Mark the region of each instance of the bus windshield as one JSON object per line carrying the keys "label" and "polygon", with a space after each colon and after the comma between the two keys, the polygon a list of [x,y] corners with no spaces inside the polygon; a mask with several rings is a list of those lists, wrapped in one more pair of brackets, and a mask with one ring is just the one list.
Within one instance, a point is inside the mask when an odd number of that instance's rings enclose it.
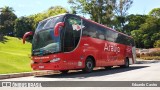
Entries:
{"label": "bus windshield", "polygon": [[60,47],[61,42],[60,44],[60,36],[56,37],[54,35],[54,27],[56,24],[57,23],[62,21],[62,17],[55,17],[53,18],[47,19],[40,22],[35,32],[32,43],[33,43],[32,46],[33,44],[32,49],[32,55],[45,55],[57,52],[60,52],[61,48]]}
{"label": "bus windshield", "polygon": [[42,30],[50,28],[54,28],[55,24],[61,21],[62,21],[63,17],[62,19],[63,16],[58,16],[56,17],[50,18],[42,21],[39,23],[36,29],[36,31]]}

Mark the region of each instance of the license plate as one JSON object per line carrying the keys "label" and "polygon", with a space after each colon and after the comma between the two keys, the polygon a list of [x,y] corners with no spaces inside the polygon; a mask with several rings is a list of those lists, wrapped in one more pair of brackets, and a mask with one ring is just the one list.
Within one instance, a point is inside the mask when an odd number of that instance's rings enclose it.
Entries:
{"label": "license plate", "polygon": [[39,68],[44,68],[44,66],[39,66]]}

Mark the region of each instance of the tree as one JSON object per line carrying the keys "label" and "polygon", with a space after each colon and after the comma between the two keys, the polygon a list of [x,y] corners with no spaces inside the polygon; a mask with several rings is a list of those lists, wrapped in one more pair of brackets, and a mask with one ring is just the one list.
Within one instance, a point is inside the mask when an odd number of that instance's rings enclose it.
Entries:
{"label": "tree", "polygon": [[0,9],[3,9],[1,10],[0,19],[1,23],[0,21],[0,28],[1,34],[8,35],[9,35],[13,36],[13,32],[14,28],[13,30],[14,24],[14,22],[17,17],[13,12],[14,12],[13,8],[11,7],[6,6]]}
{"label": "tree", "polygon": [[50,7],[48,10],[41,13],[40,13],[33,15],[27,17],[30,18],[34,21],[33,28],[34,26],[34,30],[35,29],[38,23],[42,20],[47,18],[51,16],[53,16],[64,13],[67,13],[67,10],[64,8],[60,6],[56,6],[54,7]]}
{"label": "tree", "polygon": [[149,12],[149,15],[152,16],[156,18],[160,18],[160,8],[155,8]]}
{"label": "tree", "polygon": [[151,16],[147,18],[144,24],[141,25],[139,29],[142,33],[142,38],[141,42],[143,43],[144,47],[142,48],[153,48],[154,47],[154,43],[158,40],[160,40],[160,19],[158,19],[154,17]]}
{"label": "tree", "polygon": [[154,44],[155,49],[156,48],[160,48],[160,40],[157,40]]}
{"label": "tree", "polygon": [[19,38],[23,37],[24,33],[28,31],[32,31],[34,29],[33,24],[34,24],[32,19],[25,17],[21,17],[15,20],[14,31],[16,37],[21,37]]}
{"label": "tree", "polygon": [[127,14],[127,12],[133,3],[133,0],[117,0],[115,7],[115,12],[117,16],[126,16]]}
{"label": "tree", "polygon": [[91,16],[89,17],[96,22],[103,24],[111,25],[110,24],[112,23],[110,23],[113,16],[114,16],[113,12],[114,6],[116,2],[116,0],[68,0],[68,3],[72,5],[71,8],[75,10],[72,10],[77,13],[83,14],[87,14]]}
{"label": "tree", "polygon": [[67,13],[67,10],[64,8],[60,6],[54,6],[56,7],[51,7],[47,10],[46,15],[46,17],[54,16],[59,14],[66,13]]}
{"label": "tree", "polygon": [[116,2],[114,12],[115,10],[115,22],[117,25],[116,26],[117,30],[119,30],[121,32],[126,33],[126,30],[124,30],[125,22],[127,21],[125,21],[127,14],[127,12],[131,6],[133,2],[133,0],[117,0]]}
{"label": "tree", "polygon": [[142,37],[143,35],[141,30],[134,30],[132,31],[131,32],[131,36],[134,38],[135,42],[137,48],[141,48],[145,46],[143,44],[142,41],[143,38]]}
{"label": "tree", "polygon": [[129,35],[131,35],[131,31],[136,30],[138,30],[140,28],[141,24],[144,24],[146,19],[148,16],[149,15],[140,15],[136,14],[138,15],[131,14],[131,15],[126,16],[126,21],[128,23],[124,26],[124,30],[126,30],[126,33]]}
{"label": "tree", "polygon": [[127,27],[132,29],[136,29],[137,30],[133,30],[131,33],[132,36],[135,40],[138,48],[148,48],[159,47],[160,33],[160,20],[159,15],[160,17],[160,11],[159,13],[160,9],[158,8],[154,8],[156,9],[151,10],[149,14],[150,15],[131,15],[127,17],[129,21],[128,25],[125,26],[125,28]]}
{"label": "tree", "polygon": [[67,11],[66,9],[60,6],[56,6],[54,7],[50,7],[48,10],[41,13],[40,13],[26,17],[22,17],[18,18],[15,20],[14,31],[16,37],[23,37],[24,33],[28,31],[34,31],[36,28],[38,23],[42,20],[47,18],[51,16],[54,16],[59,14],[66,13]]}

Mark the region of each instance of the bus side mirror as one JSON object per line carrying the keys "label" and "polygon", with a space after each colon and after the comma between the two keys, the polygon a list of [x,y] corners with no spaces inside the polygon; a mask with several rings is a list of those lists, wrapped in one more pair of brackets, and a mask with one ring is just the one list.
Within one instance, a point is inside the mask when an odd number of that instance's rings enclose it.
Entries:
{"label": "bus side mirror", "polygon": [[54,36],[57,36],[55,37],[59,36],[59,31],[60,27],[64,27],[64,22],[59,22],[55,25],[54,32]]}
{"label": "bus side mirror", "polygon": [[30,32],[26,32],[23,37],[23,44],[25,44],[26,39],[29,35],[33,35],[33,32],[31,30]]}

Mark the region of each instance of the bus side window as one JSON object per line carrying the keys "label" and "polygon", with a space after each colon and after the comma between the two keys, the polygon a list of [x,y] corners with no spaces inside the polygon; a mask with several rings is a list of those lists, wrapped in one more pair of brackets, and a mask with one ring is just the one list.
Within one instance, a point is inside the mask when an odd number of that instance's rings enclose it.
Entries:
{"label": "bus side window", "polygon": [[104,40],[105,40],[105,38],[103,34],[100,34],[99,37],[99,39]]}
{"label": "bus side window", "polygon": [[131,38],[130,37],[130,42],[131,46],[135,46],[134,40]]}
{"label": "bus side window", "polygon": [[97,32],[94,25],[93,24],[89,22],[84,20],[83,23],[85,27],[82,32],[84,32],[82,34],[84,35],[82,36],[87,36],[95,38],[97,38]]}
{"label": "bus side window", "polygon": [[82,36],[89,36],[89,29],[88,31],[89,26],[87,22],[84,20],[83,21],[83,25],[85,26],[82,30]]}
{"label": "bus side window", "polygon": [[98,32],[98,38],[102,40],[106,40],[105,37],[105,32],[106,32],[105,28],[101,27],[99,27],[97,28]]}
{"label": "bus side window", "polygon": [[84,36],[88,36],[93,38],[97,38],[103,40],[105,40],[105,28],[103,28],[99,26],[98,25],[84,20],[84,22],[83,23],[85,27],[82,32],[83,32],[82,35]]}
{"label": "bus side window", "polygon": [[89,36],[88,31],[84,30],[83,32],[83,36]]}
{"label": "bus side window", "polygon": [[94,30],[94,28],[90,28],[92,29],[89,31],[89,36],[93,38],[96,38],[97,36],[97,31]]}
{"label": "bus side window", "polygon": [[115,32],[110,30],[106,30],[106,40],[113,42],[115,42],[114,34]]}
{"label": "bus side window", "polygon": [[121,34],[118,34],[118,36],[116,40],[116,43],[122,44],[124,43],[122,43],[123,39],[123,38]]}

